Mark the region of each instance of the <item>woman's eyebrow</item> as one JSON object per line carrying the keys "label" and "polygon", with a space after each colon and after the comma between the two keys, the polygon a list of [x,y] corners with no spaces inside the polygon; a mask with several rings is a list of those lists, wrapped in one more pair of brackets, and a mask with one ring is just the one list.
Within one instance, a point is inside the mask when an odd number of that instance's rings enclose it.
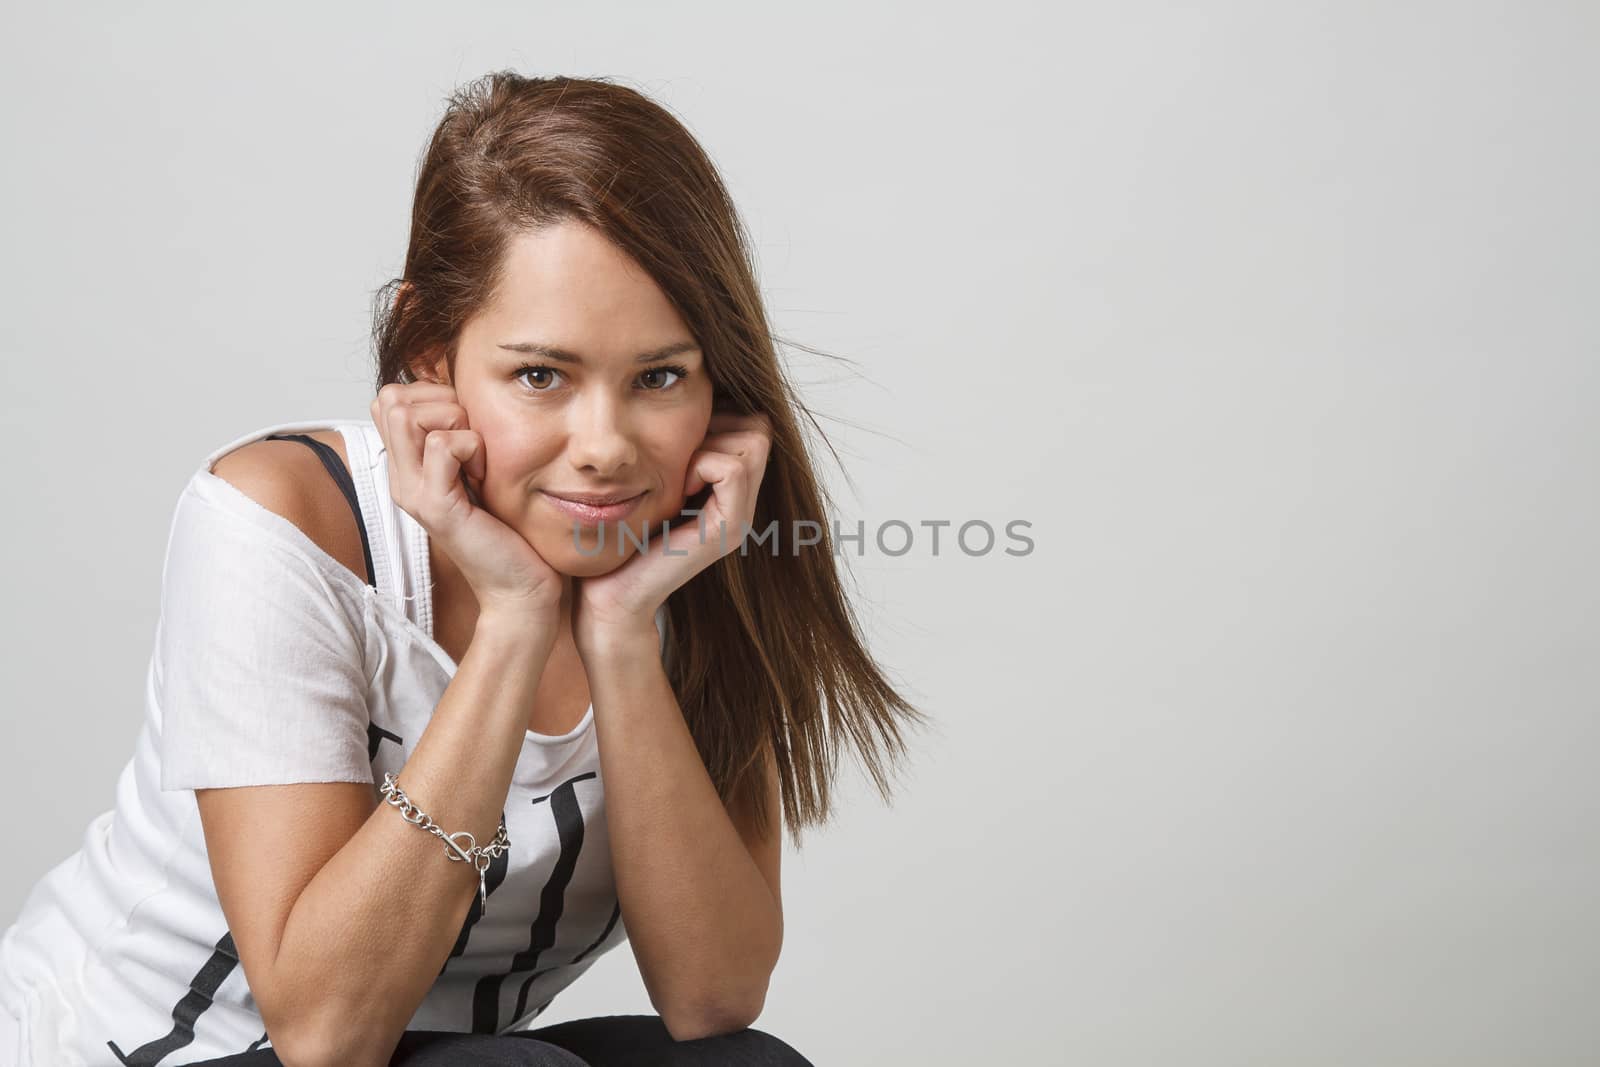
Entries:
{"label": "woman's eyebrow", "polygon": [[[575,353],[560,347],[536,342],[499,343],[499,348],[524,354],[538,356],[555,362],[582,364],[584,360]],[[634,358],[636,363],[648,363],[699,349],[695,341],[677,341],[640,354]]]}

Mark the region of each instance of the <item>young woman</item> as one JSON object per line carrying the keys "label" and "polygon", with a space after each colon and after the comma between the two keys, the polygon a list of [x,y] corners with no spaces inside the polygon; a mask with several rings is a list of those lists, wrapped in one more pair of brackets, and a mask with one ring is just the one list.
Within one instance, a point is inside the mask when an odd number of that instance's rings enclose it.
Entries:
{"label": "young woman", "polygon": [[[865,649],[840,582],[824,495],[800,432],[801,405],[781,373],[735,208],[702,148],[661,106],[608,80],[530,79],[499,71],[457,92],[432,139],[418,177],[405,274],[382,289],[376,306],[377,394],[367,419],[321,419],[263,427],[210,452],[181,493],[170,530],[142,730],[111,809],[92,822],[82,848],[39,881],[0,945],[0,1062],[30,1064],[806,1064],[790,1045],[755,1028],[782,942],[780,833],[826,822],[841,743],[853,745],[887,800],[886,767],[905,752],[901,727],[926,720],[892,689]],[[626,939],[657,1013],[531,1026],[561,990]]]}

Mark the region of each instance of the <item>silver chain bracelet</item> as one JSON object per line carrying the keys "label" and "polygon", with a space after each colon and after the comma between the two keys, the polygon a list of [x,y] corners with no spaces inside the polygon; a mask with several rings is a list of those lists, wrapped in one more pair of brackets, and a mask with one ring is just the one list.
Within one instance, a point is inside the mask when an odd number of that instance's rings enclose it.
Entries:
{"label": "silver chain bracelet", "polygon": [[[445,843],[447,860],[469,862],[478,871],[480,882],[480,917],[486,914],[486,871],[492,859],[505,853],[510,845],[503,814],[494,838],[486,846],[477,846],[474,835],[466,831],[448,834],[433,822],[432,818],[412,803],[400,786],[393,772],[386,772],[379,792],[390,805],[396,807],[406,820],[436,835]],[[465,838],[468,843],[464,850],[456,838]]]}

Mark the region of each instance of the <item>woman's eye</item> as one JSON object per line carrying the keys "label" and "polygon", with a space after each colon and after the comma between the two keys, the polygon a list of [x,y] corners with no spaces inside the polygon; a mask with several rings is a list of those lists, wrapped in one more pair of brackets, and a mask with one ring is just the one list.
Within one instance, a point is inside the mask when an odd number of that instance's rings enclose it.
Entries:
{"label": "woman's eye", "polygon": [[647,391],[664,391],[688,376],[687,368],[675,365],[652,368],[642,373],[640,377],[644,378],[654,375],[662,375],[669,374],[674,376],[672,382],[657,386],[646,386]]}
{"label": "woman's eye", "polygon": [[[554,368],[543,366],[524,366],[517,371],[517,378],[525,382],[529,382],[529,376],[538,374],[551,375],[558,373]],[[547,386],[534,384],[531,391],[548,391]]]}
{"label": "woman's eye", "polygon": [[670,363],[666,366],[651,366],[650,370],[640,374],[640,378],[650,378],[651,374],[672,374],[672,381],[667,382],[666,386],[645,386],[645,392],[665,392],[690,376],[690,369],[680,363]]}
{"label": "woman's eye", "polygon": [[[647,369],[639,375],[646,391],[666,391],[688,376],[687,368],[675,365]],[[536,392],[552,391],[555,380],[552,376],[561,374],[557,369],[543,365],[525,365],[518,368],[514,376],[516,380],[523,382],[529,391]],[[672,375],[671,380],[664,380],[659,376]]]}

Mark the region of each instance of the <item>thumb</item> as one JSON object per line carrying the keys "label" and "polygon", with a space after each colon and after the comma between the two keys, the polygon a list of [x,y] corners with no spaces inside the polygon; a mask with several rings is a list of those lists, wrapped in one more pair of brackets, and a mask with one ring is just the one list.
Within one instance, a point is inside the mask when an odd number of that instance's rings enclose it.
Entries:
{"label": "thumb", "polygon": [[685,498],[692,497],[703,489],[708,484],[704,478],[700,476],[696,465],[691,465],[687,475],[684,493]]}
{"label": "thumb", "polygon": [[465,465],[466,472],[474,481],[481,485],[486,475],[486,452],[482,436],[472,430],[471,437],[473,449]]}

